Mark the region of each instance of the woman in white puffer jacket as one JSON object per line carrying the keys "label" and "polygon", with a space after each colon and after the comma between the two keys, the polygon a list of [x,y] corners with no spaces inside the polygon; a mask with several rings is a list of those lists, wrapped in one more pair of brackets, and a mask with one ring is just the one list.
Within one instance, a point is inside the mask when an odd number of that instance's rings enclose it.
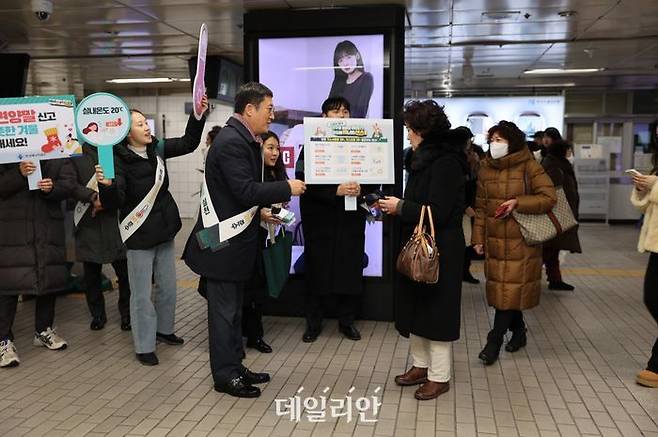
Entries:
{"label": "woman in white puffer jacket", "polygon": [[[646,270],[644,286],[644,303],[658,325],[658,188],[656,172],[656,167],[651,175],[634,175],[633,180],[635,187],[631,196],[631,203],[644,213],[644,221],[641,231],[638,246],[639,252],[650,252],[649,262]],[[645,370],[638,373],[636,380],[638,384],[649,387],[658,388],[658,338],[653,347],[652,354]],[[654,162],[658,163],[658,152],[654,152]]]}

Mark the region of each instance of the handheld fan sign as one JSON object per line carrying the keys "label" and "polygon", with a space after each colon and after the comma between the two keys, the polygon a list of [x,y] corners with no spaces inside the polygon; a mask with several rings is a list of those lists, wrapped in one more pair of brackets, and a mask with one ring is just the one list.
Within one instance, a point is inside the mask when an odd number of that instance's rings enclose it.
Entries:
{"label": "handheld fan sign", "polygon": [[114,179],[114,170],[113,147],[121,142],[129,133],[131,122],[130,110],[123,100],[112,94],[102,92],[91,94],[82,100],[76,109],[75,120],[79,138],[98,149],[99,163],[106,178]]}
{"label": "handheld fan sign", "polygon": [[193,86],[193,99],[194,115],[197,120],[201,120],[204,112],[202,101],[205,94],[205,72],[208,37],[207,27],[205,23],[202,23],[200,30],[196,73]]}

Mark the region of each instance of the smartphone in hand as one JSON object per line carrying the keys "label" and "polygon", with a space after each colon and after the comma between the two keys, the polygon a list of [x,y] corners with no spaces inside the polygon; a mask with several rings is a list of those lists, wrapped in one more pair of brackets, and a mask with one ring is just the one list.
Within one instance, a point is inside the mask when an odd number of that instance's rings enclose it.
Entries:
{"label": "smartphone in hand", "polygon": [[633,176],[642,176],[642,173],[634,169],[629,169],[624,172]]}
{"label": "smartphone in hand", "polygon": [[495,212],[494,218],[498,219],[505,218],[503,217],[507,216],[507,207],[502,205],[498,207]]}

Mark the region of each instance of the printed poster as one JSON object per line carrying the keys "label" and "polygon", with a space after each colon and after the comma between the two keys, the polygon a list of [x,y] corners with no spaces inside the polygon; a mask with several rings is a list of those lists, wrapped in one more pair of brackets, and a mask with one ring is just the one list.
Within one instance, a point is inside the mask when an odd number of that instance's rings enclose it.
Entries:
{"label": "printed poster", "polygon": [[304,118],[305,180],[307,184],[339,184],[353,181],[363,184],[394,184],[394,164],[393,119],[349,119],[327,118]]}
{"label": "printed poster", "polygon": [[0,163],[11,163],[29,160],[34,162],[42,160],[66,158],[83,152],[77,140],[74,111],[76,98],[72,95],[61,95],[63,96],[7,98],[0,99]]}

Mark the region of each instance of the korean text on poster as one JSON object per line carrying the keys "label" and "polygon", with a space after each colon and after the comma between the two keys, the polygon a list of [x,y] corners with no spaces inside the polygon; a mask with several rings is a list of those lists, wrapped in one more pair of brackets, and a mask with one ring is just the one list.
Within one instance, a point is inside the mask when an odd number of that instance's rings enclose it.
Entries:
{"label": "korean text on poster", "polygon": [[42,160],[65,158],[82,153],[81,148],[77,140],[74,118],[75,97],[71,95],[64,96],[8,98],[0,99],[0,163],[9,163],[29,160],[34,162]]}
{"label": "korean text on poster", "polygon": [[347,119],[325,118],[304,118],[305,179],[307,184],[340,184],[351,180],[363,184],[394,184],[394,162],[393,121],[389,119]]}

